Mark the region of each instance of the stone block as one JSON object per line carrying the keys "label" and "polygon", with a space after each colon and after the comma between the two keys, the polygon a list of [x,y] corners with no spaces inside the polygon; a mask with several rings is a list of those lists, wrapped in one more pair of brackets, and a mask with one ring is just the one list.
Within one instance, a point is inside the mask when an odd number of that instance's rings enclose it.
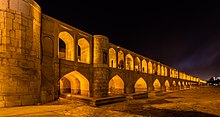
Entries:
{"label": "stone block", "polygon": [[18,2],[20,0],[10,0],[9,5],[9,9],[17,11],[19,6],[17,5],[19,5]]}
{"label": "stone block", "polygon": [[21,100],[14,100],[12,101],[6,101],[5,106],[6,107],[10,107],[21,106]]}
{"label": "stone block", "polygon": [[1,0],[0,5],[0,9],[4,9],[2,10],[8,9],[9,4],[8,6],[8,0]]}

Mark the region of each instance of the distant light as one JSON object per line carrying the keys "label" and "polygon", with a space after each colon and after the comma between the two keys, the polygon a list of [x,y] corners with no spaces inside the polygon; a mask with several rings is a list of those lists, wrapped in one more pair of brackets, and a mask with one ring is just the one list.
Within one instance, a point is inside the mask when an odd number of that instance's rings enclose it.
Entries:
{"label": "distant light", "polygon": [[120,48],[118,45],[117,48]]}
{"label": "distant light", "polygon": [[71,94],[68,94],[67,97],[71,97]]}

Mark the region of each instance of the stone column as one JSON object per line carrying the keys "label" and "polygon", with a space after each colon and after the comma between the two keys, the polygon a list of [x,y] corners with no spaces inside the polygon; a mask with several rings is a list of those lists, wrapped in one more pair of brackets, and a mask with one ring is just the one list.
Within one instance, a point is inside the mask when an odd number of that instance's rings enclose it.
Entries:
{"label": "stone column", "polygon": [[93,65],[94,69],[93,84],[93,97],[104,97],[108,96],[108,84],[109,78],[108,61],[109,63],[108,56],[109,42],[108,38],[102,35],[94,35],[94,51],[93,49],[94,54]]}
{"label": "stone column", "polygon": [[40,40],[41,15],[41,8],[32,0],[1,0],[0,3],[0,72],[0,107],[6,107],[26,105],[30,105],[37,104],[40,98],[41,72]]}

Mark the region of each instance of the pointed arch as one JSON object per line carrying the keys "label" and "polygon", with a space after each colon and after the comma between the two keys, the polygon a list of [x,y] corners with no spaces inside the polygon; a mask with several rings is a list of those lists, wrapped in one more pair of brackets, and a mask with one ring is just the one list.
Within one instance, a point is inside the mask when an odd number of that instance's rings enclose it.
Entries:
{"label": "pointed arch", "polygon": [[71,92],[71,84],[69,80],[67,78],[63,77],[60,79],[60,94],[72,93]]}
{"label": "pointed arch", "polygon": [[139,78],[136,82],[134,86],[135,90],[135,92],[147,92],[147,84],[143,78],[141,78],[143,77]]}
{"label": "pointed arch", "polygon": [[172,84],[175,88],[177,85],[175,81],[173,81]]}
{"label": "pointed arch", "polygon": [[161,91],[161,84],[157,78],[153,83],[154,89],[156,91]]}
{"label": "pointed arch", "polygon": [[164,71],[164,66],[161,66],[161,76],[165,76]]}
{"label": "pointed arch", "polygon": [[120,69],[124,69],[125,65],[124,67],[124,53],[121,51],[119,51],[118,54],[118,68]]}
{"label": "pointed arch", "polygon": [[157,66],[154,62],[153,67],[153,74],[156,74],[157,72]]}
{"label": "pointed arch", "polygon": [[74,43],[74,39],[68,32],[64,31],[62,32],[60,32],[58,37],[59,39],[58,43],[59,47],[59,51],[58,49],[59,54],[59,58],[69,60],[74,61],[74,50],[75,48]]}
{"label": "pointed arch", "polygon": [[148,62],[148,67],[147,67],[148,69],[148,73],[151,74],[153,73],[153,67],[151,61]]}
{"label": "pointed arch", "polygon": [[89,82],[87,78],[79,72],[78,71],[74,71],[72,72],[71,72],[63,76],[60,80],[60,85],[63,85],[62,87],[67,87],[65,86],[64,86],[64,82],[62,81],[64,78],[68,80],[71,86],[70,89],[71,87],[71,94],[77,95],[90,96],[89,86]]}
{"label": "pointed arch", "polygon": [[180,88],[181,86],[181,82],[179,80],[178,85]]}
{"label": "pointed arch", "polygon": [[138,56],[137,58],[136,56],[135,61],[135,71],[141,71],[141,62]]}
{"label": "pointed arch", "polygon": [[143,59],[142,62],[142,71],[143,73],[147,73],[147,63],[145,59]]}
{"label": "pointed arch", "polygon": [[159,64],[157,66],[157,75],[161,75],[161,68]]}
{"label": "pointed arch", "polygon": [[88,41],[84,38],[80,38],[78,41],[78,62],[87,63],[89,64],[90,62],[90,45]]}
{"label": "pointed arch", "polygon": [[116,75],[109,81],[109,93],[108,91],[109,95],[125,94],[124,93],[124,83],[120,76]]}
{"label": "pointed arch", "polygon": [[166,91],[169,91],[170,89],[170,84],[168,80],[166,80],[165,83]]}
{"label": "pointed arch", "polygon": [[109,67],[117,68],[116,67],[116,52],[114,48],[110,48],[109,51]]}
{"label": "pointed arch", "polygon": [[127,54],[126,57],[126,70],[134,70],[134,64],[133,57],[129,54]]}
{"label": "pointed arch", "polygon": [[164,66],[164,75],[167,76],[168,76],[167,71],[168,71],[166,66],[165,68]]}

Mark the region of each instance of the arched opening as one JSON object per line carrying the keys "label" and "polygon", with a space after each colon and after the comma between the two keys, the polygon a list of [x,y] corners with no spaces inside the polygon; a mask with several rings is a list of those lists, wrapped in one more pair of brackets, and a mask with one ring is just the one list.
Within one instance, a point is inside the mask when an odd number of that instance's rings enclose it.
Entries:
{"label": "arched opening", "polygon": [[139,78],[135,84],[134,86],[136,94],[138,92],[147,92],[147,85],[144,79],[143,78]]}
{"label": "arched opening", "polygon": [[152,63],[149,61],[148,64],[148,73],[151,74],[153,73]]}
{"label": "arched opening", "polygon": [[160,65],[157,65],[157,75],[161,75],[161,70]]}
{"label": "arched opening", "polygon": [[109,67],[117,68],[116,67],[116,51],[112,48],[110,48],[109,51]]}
{"label": "arched opening", "polygon": [[121,51],[119,51],[118,54],[118,68],[120,69],[124,69],[124,53]]}
{"label": "arched opening", "polygon": [[143,59],[142,62],[142,71],[143,73],[147,73],[147,63],[145,59]]}
{"label": "arched opening", "polygon": [[89,64],[90,62],[90,45],[88,41],[84,38],[82,38],[78,40],[78,62],[87,63]]}
{"label": "arched opening", "polygon": [[164,75],[167,76],[168,76],[167,72],[167,68],[165,66],[164,69]]}
{"label": "arched opening", "polygon": [[134,64],[133,60],[133,57],[129,54],[127,54],[126,57],[126,70],[134,70],[133,62]]}
{"label": "arched opening", "polygon": [[109,82],[109,93],[108,91],[109,95],[117,95],[124,94],[124,83],[122,79],[117,75],[113,77]]}
{"label": "arched opening", "polygon": [[153,67],[153,74],[157,74],[157,66],[154,62]]}
{"label": "arched opening", "polygon": [[165,76],[164,73],[164,68],[165,67],[161,66],[161,76]]}
{"label": "arched opening", "polygon": [[177,85],[175,81],[174,80],[172,84],[175,88]]}
{"label": "arched opening", "polygon": [[170,84],[168,80],[166,80],[165,83],[166,91],[170,91]]}
{"label": "arched opening", "polygon": [[153,84],[154,87],[154,91],[161,91],[161,85],[158,79],[156,79]]}
{"label": "arched opening", "polygon": [[59,52],[58,54],[60,59],[63,59],[70,60],[74,61],[74,40],[73,38],[68,32],[64,31],[62,32],[60,32],[59,35],[59,41],[57,42],[59,42],[58,46],[59,44],[59,48],[58,52]]}
{"label": "arched opening", "polygon": [[77,71],[72,71],[74,72],[71,72],[65,75],[61,78],[59,82],[60,82],[60,92],[61,96],[62,94],[66,94],[68,93],[74,95],[90,96],[89,89],[89,80],[88,82],[87,78]]}
{"label": "arched opening", "polygon": [[181,82],[179,80],[178,85],[180,88],[181,86]]}
{"label": "arched opening", "polygon": [[60,79],[60,94],[71,93],[71,84],[69,80],[67,78],[63,77]]}
{"label": "arched opening", "polygon": [[135,71],[141,71],[141,63],[139,58],[137,56],[135,59]]}

